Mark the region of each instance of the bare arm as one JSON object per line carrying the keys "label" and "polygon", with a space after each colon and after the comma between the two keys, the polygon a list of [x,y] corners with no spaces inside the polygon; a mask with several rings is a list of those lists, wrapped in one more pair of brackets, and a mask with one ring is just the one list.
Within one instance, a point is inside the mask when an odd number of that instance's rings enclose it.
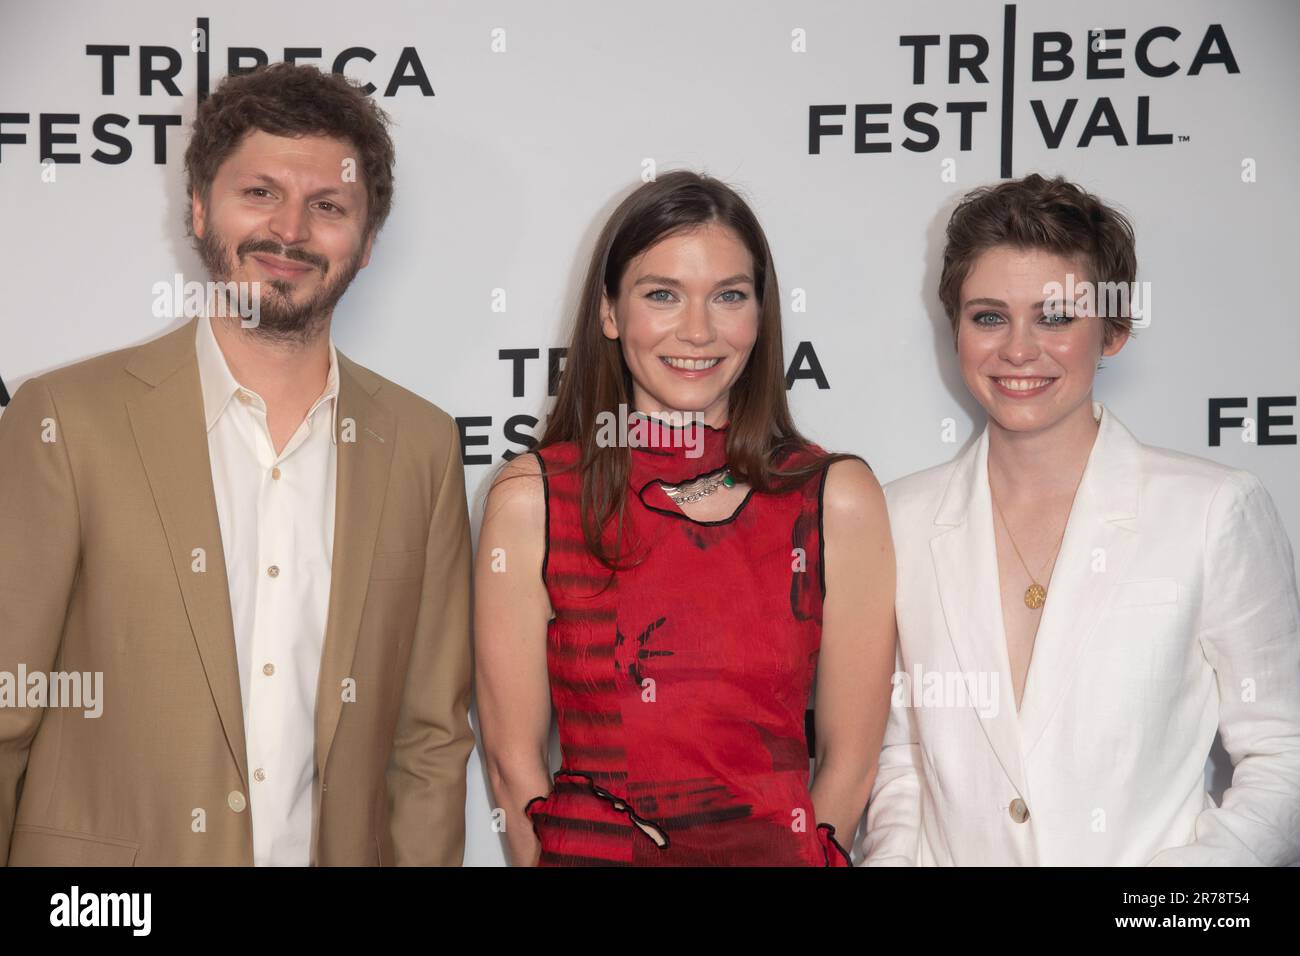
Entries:
{"label": "bare arm", "polygon": [[510,462],[497,477],[487,499],[475,565],[475,643],[476,697],[485,762],[495,805],[505,810],[506,842],[511,863],[535,866],[541,849],[523,808],[532,797],[548,794],[551,788],[548,753],[551,712],[546,650],[548,621],[553,615],[541,572],[546,540],[546,511],[543,482],[535,455],[523,455]]}
{"label": "bare arm", "polygon": [[883,491],[871,470],[859,460],[834,462],[826,478],[823,505],[826,591],[815,700],[816,767],[811,794],[819,822],[833,825],[840,845],[850,846],[871,792],[889,709],[890,680],[895,660],[895,573],[893,549]]}
{"label": "bare arm", "polygon": [[[905,700],[891,706],[868,813],[865,832],[859,847],[865,865],[918,866],[921,825],[920,795],[922,764],[914,711]],[[896,673],[904,671],[900,649],[900,657]]]}

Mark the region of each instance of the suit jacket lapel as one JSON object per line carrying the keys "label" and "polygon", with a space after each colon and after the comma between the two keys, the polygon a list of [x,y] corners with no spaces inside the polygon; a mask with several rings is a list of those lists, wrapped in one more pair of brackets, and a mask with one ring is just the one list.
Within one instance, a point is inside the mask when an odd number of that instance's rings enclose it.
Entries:
{"label": "suit jacket lapel", "polygon": [[997,714],[980,714],[978,701],[971,695],[971,712],[988,739],[1004,771],[1019,791],[1024,790],[1019,734],[1002,617],[995,540],[987,478],[988,429],[958,460],[934,523],[949,529],[931,539],[931,549],[942,607],[951,643],[962,672],[975,681],[980,673],[997,675]]}
{"label": "suit jacket lapel", "polygon": [[1136,551],[1141,459],[1139,442],[1104,407],[1095,402],[1094,413],[1101,412],[1100,428],[1083,474],[1052,575],[1031,658],[1019,719],[1025,755],[1029,753],[1044,733],[1048,722],[1068,691],[1077,670],[1075,664],[1086,647],[1108,605],[1115,584],[1122,579]]}
{"label": "suit jacket lapel", "polygon": [[[195,350],[195,321],[137,350],[126,369],[153,389],[126,404],[132,430],[165,532],[185,607],[217,711],[246,789],[248,781],[242,703],[224,554],[212,480],[200,380]],[[196,549],[202,549],[202,571],[196,570]]]}
{"label": "suit jacket lapel", "polygon": [[342,710],[345,680],[350,677],[395,444],[395,422],[391,413],[371,398],[381,383],[338,352],[339,392],[336,424],[338,443],[335,524],[329,608],[317,695],[316,716],[316,761],[318,773],[323,774]]}

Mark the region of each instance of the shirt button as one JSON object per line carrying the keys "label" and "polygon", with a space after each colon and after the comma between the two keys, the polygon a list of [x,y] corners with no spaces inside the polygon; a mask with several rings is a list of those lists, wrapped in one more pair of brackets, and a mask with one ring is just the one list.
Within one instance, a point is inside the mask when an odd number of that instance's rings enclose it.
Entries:
{"label": "shirt button", "polygon": [[279,480],[281,477],[281,471],[278,467],[274,467],[271,473],[271,477],[275,480]]}
{"label": "shirt button", "polygon": [[267,676],[272,676],[275,672],[275,668],[274,664],[270,663],[266,663],[263,668],[263,673]]}
{"label": "shirt button", "polygon": [[246,391],[240,390],[237,394],[238,399],[241,403],[247,405],[252,401],[251,396]]}
{"label": "shirt button", "polygon": [[230,809],[237,813],[242,812],[246,806],[246,800],[243,794],[236,790],[229,793],[227,800]]}
{"label": "shirt button", "polygon": [[271,565],[267,570],[268,575],[273,578],[278,577],[280,570],[277,565]]}
{"label": "shirt button", "polygon": [[261,768],[257,768],[254,773],[254,779],[259,782],[264,781],[266,777],[265,771]]}
{"label": "shirt button", "polygon": [[1024,801],[1020,798],[1016,798],[1011,803],[1009,807],[1009,813],[1013,820],[1018,823],[1024,823],[1029,817],[1029,811]]}

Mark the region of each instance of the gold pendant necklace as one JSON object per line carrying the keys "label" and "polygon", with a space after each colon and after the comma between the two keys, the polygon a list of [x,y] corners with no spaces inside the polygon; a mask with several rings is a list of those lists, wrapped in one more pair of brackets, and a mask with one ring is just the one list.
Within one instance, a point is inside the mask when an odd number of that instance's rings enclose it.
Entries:
{"label": "gold pendant necklace", "polygon": [[[1038,582],[1033,574],[1029,569],[1015,542],[1008,523],[994,495],[990,483],[990,496],[997,511],[1002,520],[1003,525],[1013,549],[1031,581],[1030,586],[1025,590],[1023,598],[1026,607],[1032,610],[1041,609],[1045,604],[1047,593],[1046,587]],[[1064,526],[1060,537],[1048,560],[1050,565],[1061,545],[1065,531]],[[1043,570],[1046,571],[1048,565],[1045,563]],[[1068,512],[1066,525],[1068,526]]]}

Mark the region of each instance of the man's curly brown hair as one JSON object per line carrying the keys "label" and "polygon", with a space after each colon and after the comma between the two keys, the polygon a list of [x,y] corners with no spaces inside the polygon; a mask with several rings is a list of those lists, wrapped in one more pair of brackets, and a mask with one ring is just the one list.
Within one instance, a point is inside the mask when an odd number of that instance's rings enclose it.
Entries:
{"label": "man's curly brown hair", "polygon": [[[392,209],[394,148],[387,130],[389,118],[355,83],[340,75],[322,72],[314,66],[280,62],[241,75],[227,76],[198,109],[184,158],[187,177],[187,197],[197,193],[206,201],[219,166],[237,149],[245,134],[254,129],[281,136],[324,135],[349,142],[357,151],[362,180],[367,193],[367,237],[378,232]],[[185,215],[187,235],[193,235],[192,208],[187,203]]]}

